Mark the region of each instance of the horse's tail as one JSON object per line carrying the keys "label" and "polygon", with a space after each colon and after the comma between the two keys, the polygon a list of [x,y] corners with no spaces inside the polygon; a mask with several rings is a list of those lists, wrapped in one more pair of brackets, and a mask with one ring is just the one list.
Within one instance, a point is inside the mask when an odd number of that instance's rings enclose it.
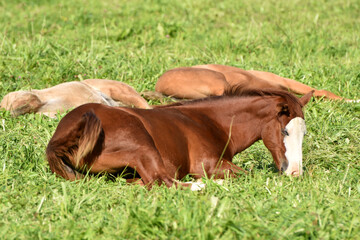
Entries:
{"label": "horse's tail", "polygon": [[91,164],[91,158],[87,159],[86,157],[92,152],[103,130],[100,121],[93,111],[84,113],[78,120],[69,122],[69,121],[63,124],[60,123],[54,135],[47,146],[46,153],[51,171],[66,179],[73,180],[78,179],[83,177],[82,172],[87,164]]}

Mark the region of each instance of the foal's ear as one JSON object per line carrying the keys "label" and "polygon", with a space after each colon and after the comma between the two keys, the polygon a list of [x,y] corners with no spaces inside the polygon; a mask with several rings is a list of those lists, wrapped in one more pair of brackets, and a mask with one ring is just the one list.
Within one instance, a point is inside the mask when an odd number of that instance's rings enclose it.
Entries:
{"label": "foal's ear", "polygon": [[309,102],[312,97],[315,90],[313,90],[311,91],[305,95],[303,96],[299,99],[302,107],[303,107]]}
{"label": "foal's ear", "polygon": [[277,106],[278,116],[284,115],[288,116],[290,115],[289,108],[287,103],[279,103]]}

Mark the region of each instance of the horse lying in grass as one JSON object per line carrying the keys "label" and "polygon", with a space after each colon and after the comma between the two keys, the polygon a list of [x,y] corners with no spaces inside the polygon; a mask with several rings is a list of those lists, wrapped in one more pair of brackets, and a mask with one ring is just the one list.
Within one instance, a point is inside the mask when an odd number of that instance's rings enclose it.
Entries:
{"label": "horse lying in grass", "polygon": [[236,67],[212,64],[207,65],[201,65],[190,67],[175,68],[164,73],[159,79],[155,86],[155,90],[163,94],[177,98],[190,99],[195,99],[212,96],[222,95],[225,89],[235,85],[241,85],[247,88],[258,89],[273,89],[289,91],[293,93],[303,95],[313,90],[314,90],[314,97],[322,97],[335,100],[339,100],[343,99],[347,101],[352,101],[354,100],[345,99],[331,92],[324,90],[317,90],[311,87],[291,79],[281,77],[272,73],[252,70],[247,71]]}
{"label": "horse lying in grass", "polygon": [[6,95],[0,103],[0,107],[10,111],[13,116],[16,116],[28,113],[41,113],[50,117],[54,117],[59,112],[63,112],[71,108],[74,108],[86,103],[101,103],[110,106],[132,106],[140,108],[151,108],[147,103],[133,88],[126,84],[118,81],[101,79],[88,79],[80,82],[76,81],[63,83],[49,88],[40,90],[20,91],[12,92]]}
{"label": "horse lying in grass", "polygon": [[271,154],[278,169],[288,175],[298,176],[302,174],[302,142],[306,129],[302,107],[308,103],[312,96],[312,91],[300,98],[286,91],[264,90],[251,90],[243,92],[238,88],[232,88],[222,96],[177,103],[146,110],[133,108],[113,107],[97,104],[85,104],[69,112],[60,122],[46,149],[47,158],[51,171],[66,179],[73,180],[81,178],[88,172],[92,174],[105,173],[130,173],[126,170],[135,170],[142,182],[150,188],[155,182],[168,186],[179,185],[194,187],[192,183],[183,183],[176,181],[190,174],[196,179],[206,176],[221,180],[226,175],[233,177],[243,170],[231,162],[233,156],[249,147],[255,142],[261,139]]}

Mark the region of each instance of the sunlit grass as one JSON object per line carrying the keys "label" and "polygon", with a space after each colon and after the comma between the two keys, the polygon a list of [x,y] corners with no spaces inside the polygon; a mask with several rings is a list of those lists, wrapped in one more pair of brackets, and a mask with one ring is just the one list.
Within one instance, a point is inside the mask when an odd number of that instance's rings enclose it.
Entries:
{"label": "sunlit grass", "polygon": [[[316,100],[309,103],[305,110],[308,133],[304,145],[304,177],[294,178],[279,175],[266,148],[260,142],[235,157],[234,162],[251,173],[236,179],[227,179],[222,187],[206,180],[208,186],[204,191],[195,192],[157,187],[149,191],[139,186],[127,185],[121,178],[110,181],[106,176],[74,183],[55,177],[49,170],[44,154],[45,148],[60,119],[51,119],[33,114],[12,118],[8,112],[0,111],[0,239],[229,239],[234,238],[259,239],[356,239],[360,234],[360,146],[360,104]],[[95,1],[20,1],[0,0],[0,97],[13,90],[44,88],[63,82],[89,78],[103,78],[119,80],[128,83],[138,91],[153,90],[157,79],[163,72],[174,67],[210,63],[226,64],[242,68],[269,71],[353,99],[360,98],[360,48],[360,24],[359,20],[360,4],[357,0],[341,1],[189,1],[117,1],[113,0]]]}

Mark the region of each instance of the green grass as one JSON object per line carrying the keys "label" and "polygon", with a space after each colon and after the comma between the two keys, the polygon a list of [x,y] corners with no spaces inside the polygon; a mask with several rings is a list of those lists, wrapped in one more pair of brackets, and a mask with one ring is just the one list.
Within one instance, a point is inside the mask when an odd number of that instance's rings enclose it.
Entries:
{"label": "green grass", "polygon": [[[299,178],[280,176],[275,169],[270,155],[260,141],[236,157],[235,162],[252,173],[236,179],[226,179],[224,187],[209,182],[206,190],[197,192],[156,187],[150,191],[138,186],[128,185],[120,178],[110,181],[102,177],[76,183],[57,178],[50,172],[44,154],[45,148],[59,121],[32,114],[13,118],[5,110],[0,112],[0,239],[227,239],[234,238],[257,239],[360,239],[360,104],[316,100],[311,102],[305,110],[308,132],[304,145],[304,176]],[[194,1],[190,0],[174,1],[138,1],[92,0],[66,1],[44,0],[30,1],[0,0],[0,97],[14,90],[48,87],[63,82],[89,78],[108,78],[126,82],[139,90],[153,90],[157,79],[165,71],[175,67],[211,63],[226,64],[242,68],[269,71],[353,99],[360,98],[360,2],[356,0],[256,1]]]}

